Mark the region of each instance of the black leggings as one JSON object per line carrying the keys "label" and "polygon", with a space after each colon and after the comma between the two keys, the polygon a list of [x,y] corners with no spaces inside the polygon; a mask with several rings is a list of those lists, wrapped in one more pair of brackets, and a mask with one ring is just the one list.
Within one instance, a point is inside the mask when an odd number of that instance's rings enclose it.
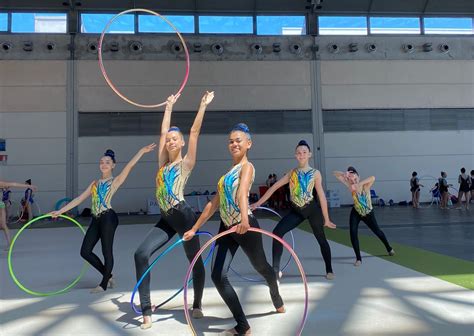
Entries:
{"label": "black leggings", "polygon": [[[279,308],[283,306],[283,301],[279,293],[276,275],[267,261],[263,247],[262,238],[261,233],[252,232],[248,232],[242,235],[235,233],[225,236],[217,241],[213,257],[212,275],[212,279],[219,293],[230,310],[237,323],[235,330],[240,334],[245,333],[250,327],[236,293],[228,279],[228,271],[234,256],[240,246],[249,259],[254,269],[264,277],[270,289],[270,295],[275,308]],[[255,217],[249,215],[249,223],[251,227],[260,228]],[[229,229],[221,221],[219,233]]]}
{"label": "black leggings", "polygon": [[[115,232],[118,225],[118,218],[116,213],[111,209],[99,214],[99,217],[93,217],[83,241],[80,253],[83,258],[102,274],[102,280],[100,285],[105,291],[107,288],[108,281],[112,276],[112,271],[114,263],[113,252],[113,244]],[[101,240],[102,252],[104,259],[104,264],[95,253],[93,253],[93,249],[99,240]]]}
{"label": "black leggings", "polygon": [[[187,203],[181,202],[166,214],[163,214],[159,222],[150,231],[136,251],[134,256],[137,282],[149,266],[149,259],[153,253],[163,247],[177,232],[181,238],[185,232],[191,229],[197,219],[196,215]],[[195,265],[193,272],[194,301],[193,308],[201,308],[201,304],[205,280],[205,270],[202,258],[199,258]],[[149,317],[152,313],[150,295],[150,272],[143,280],[139,288],[139,292],[142,314]],[[190,263],[200,248],[199,236],[197,235],[189,241],[184,242],[183,246],[187,257]]]}
{"label": "black leggings", "polygon": [[392,249],[385,235],[378,225],[376,220],[375,215],[373,210],[365,216],[361,216],[353,207],[350,216],[350,235],[351,241],[357,260],[362,261],[360,253],[358,234],[358,227],[361,220],[369,227],[372,231],[382,242],[385,246],[387,252],[390,252]]}
{"label": "black leggings", "polygon": [[[318,242],[325,263],[326,273],[333,273],[331,262],[331,251],[330,246],[325,236],[323,225],[323,215],[320,206],[313,200],[303,208],[300,208],[293,206],[290,212],[285,216],[280,221],[274,229],[273,232],[276,236],[282,237],[288,232],[295,228],[306,219],[309,221],[313,234]],[[283,251],[283,245],[274,239],[272,248],[273,254],[273,268],[277,274],[280,270],[280,264]]]}

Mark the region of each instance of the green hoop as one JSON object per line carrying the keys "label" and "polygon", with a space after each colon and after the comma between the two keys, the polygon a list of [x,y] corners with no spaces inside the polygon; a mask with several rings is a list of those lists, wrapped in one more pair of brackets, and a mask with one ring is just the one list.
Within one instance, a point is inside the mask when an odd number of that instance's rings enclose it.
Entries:
{"label": "green hoop", "polygon": [[[52,217],[49,213],[38,217],[31,220],[27,223],[17,232],[12,241],[8,253],[8,266],[10,275],[15,283],[20,289],[29,294],[36,296],[43,296],[43,297],[56,295],[64,293],[73,287],[78,283],[85,273],[88,267],[87,261],[85,262],[80,273],[78,277],[73,280],[68,286],[60,290],[49,292],[40,292],[34,291],[26,287],[19,281],[14,273],[13,268],[12,260],[13,250],[15,243],[21,233],[28,227],[35,222],[41,220],[45,218]],[[70,217],[63,215],[58,216],[70,221],[74,224],[79,227],[83,234],[87,233],[80,223]]]}

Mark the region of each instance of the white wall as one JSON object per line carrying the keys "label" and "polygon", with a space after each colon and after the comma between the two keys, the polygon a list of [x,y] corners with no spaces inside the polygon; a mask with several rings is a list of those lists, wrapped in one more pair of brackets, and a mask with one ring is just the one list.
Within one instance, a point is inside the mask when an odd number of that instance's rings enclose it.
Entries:
{"label": "white wall", "polygon": [[[428,190],[436,182],[428,176],[438,177],[441,170],[448,172],[448,181],[457,187],[457,178],[460,168],[464,167],[469,171],[474,168],[474,131],[421,131],[419,132],[366,132],[324,133],[325,146],[326,172],[328,179],[328,189],[340,189],[343,203],[351,203],[350,196],[332,176],[332,170],[344,170],[350,165],[356,166],[362,176],[375,175],[377,180],[374,189],[385,200],[391,199],[395,201],[410,200],[409,181],[412,171],[417,171],[420,177],[426,176],[425,185],[421,195],[423,201],[431,200]],[[474,108],[474,61],[392,61],[325,61],[321,62],[322,104],[324,109],[414,108]]]}
{"label": "white wall", "polygon": [[[66,144],[66,61],[0,61],[0,138],[5,138],[8,158],[8,164],[0,167],[0,178],[4,180],[22,182],[29,178],[39,187],[36,198],[41,208],[50,209],[58,199],[64,197],[66,186]],[[12,198],[18,200],[24,192],[17,189]]]}
{"label": "white wall", "polygon": [[373,108],[453,108],[474,107],[474,61],[435,61],[419,60],[403,61],[392,60],[388,61],[321,61],[322,100],[323,109],[350,109]]}

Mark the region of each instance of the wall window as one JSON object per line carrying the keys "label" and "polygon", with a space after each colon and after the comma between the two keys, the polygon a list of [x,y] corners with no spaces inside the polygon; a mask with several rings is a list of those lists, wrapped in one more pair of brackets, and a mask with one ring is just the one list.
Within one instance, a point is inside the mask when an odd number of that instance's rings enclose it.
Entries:
{"label": "wall window", "polygon": [[319,35],[367,35],[367,18],[364,16],[321,16],[318,18],[319,30]]}
{"label": "wall window", "polygon": [[253,34],[253,16],[199,16],[199,33],[234,34]]}
{"label": "wall window", "polygon": [[8,14],[6,13],[0,13],[0,31],[7,31],[8,29]]}
{"label": "wall window", "polygon": [[[102,33],[102,32],[106,25],[116,14],[83,13],[81,16],[81,33]],[[116,19],[113,23],[109,28],[108,33],[127,34],[133,34],[135,31],[134,20],[135,16],[132,14],[125,14]]]}
{"label": "wall window", "polygon": [[370,33],[373,34],[421,34],[420,23],[420,19],[417,17],[370,17]]}
{"label": "wall window", "polygon": [[[168,23],[159,17],[152,15],[138,15],[138,31],[144,33],[174,33],[175,31],[170,27]],[[166,15],[165,17],[175,26],[180,33],[195,33],[194,16],[190,15]]]}
{"label": "wall window", "polygon": [[67,13],[12,13],[11,20],[12,20],[11,27],[11,31],[15,33],[67,33]]}
{"label": "wall window", "polygon": [[425,34],[473,34],[473,18],[438,18],[424,18]]}
{"label": "wall window", "polygon": [[257,35],[306,35],[306,27],[305,16],[257,16]]}

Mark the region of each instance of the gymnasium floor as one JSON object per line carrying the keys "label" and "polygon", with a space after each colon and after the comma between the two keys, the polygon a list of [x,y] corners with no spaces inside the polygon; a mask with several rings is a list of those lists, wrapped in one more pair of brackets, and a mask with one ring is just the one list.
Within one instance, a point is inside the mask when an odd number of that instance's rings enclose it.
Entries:
{"label": "gymnasium floor", "polygon": [[[352,265],[354,258],[347,231],[348,208],[332,210],[332,218],[339,228],[335,231],[326,231],[331,239],[333,266],[337,278],[333,281],[325,280],[323,263],[315,238],[304,230],[295,230],[296,251],[304,266],[309,283],[310,305],[304,335],[474,335],[474,254],[472,244],[473,232],[472,213],[458,210],[443,211],[432,208],[421,209],[417,212],[409,208],[376,209],[379,221],[398,254],[394,257],[387,257],[382,244],[361,224],[360,229],[361,245],[364,250],[362,267],[356,268]],[[118,287],[103,294],[89,294],[89,289],[97,285],[99,277],[95,270],[89,269],[76,287],[66,294],[52,297],[32,297],[15,286],[8,273],[7,251],[0,251],[0,317],[0,335],[190,335],[184,316],[181,295],[153,315],[154,327],[146,331],[139,330],[139,320],[130,307],[129,301],[134,284],[133,252],[153,224],[135,224],[155,221],[155,217],[129,216],[122,219],[116,235],[114,276],[118,282]],[[16,243],[13,258],[15,272],[24,285],[33,289],[47,291],[63,287],[79,273],[82,263],[78,253],[81,241],[81,230],[68,226],[51,228],[52,223],[38,224],[37,229],[25,230]],[[259,283],[251,283],[231,274],[231,281],[237,290],[255,335],[293,335],[302,317],[304,290],[295,264],[291,262],[285,271],[280,288],[288,311],[283,315],[273,314],[267,287]],[[152,297],[155,304],[172,295],[181,285],[187,264],[182,248],[178,248],[158,262],[152,273]],[[216,335],[235,324],[209,278],[209,264],[203,303],[205,319],[193,321],[199,334]],[[233,262],[234,269],[248,276],[256,276],[240,251]],[[267,217],[260,220],[262,227],[270,230],[275,222]],[[203,228],[215,233],[218,223],[212,220]],[[264,243],[269,258],[271,241],[264,237]]]}

